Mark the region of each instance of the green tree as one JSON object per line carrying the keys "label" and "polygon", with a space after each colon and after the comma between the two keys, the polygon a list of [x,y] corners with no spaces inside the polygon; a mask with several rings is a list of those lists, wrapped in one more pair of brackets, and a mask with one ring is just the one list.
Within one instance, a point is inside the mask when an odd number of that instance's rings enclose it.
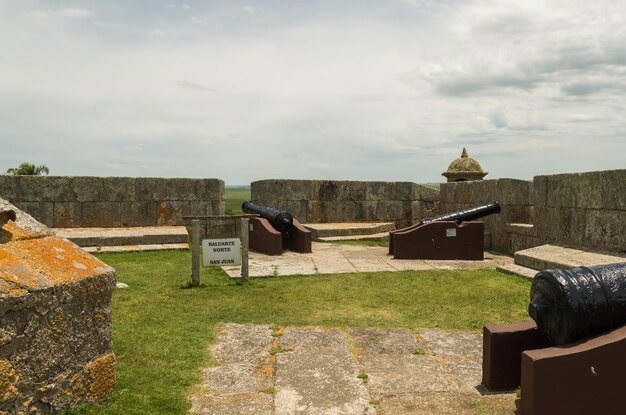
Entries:
{"label": "green tree", "polygon": [[43,174],[48,175],[49,171],[48,167],[44,165],[37,166],[31,163],[25,162],[20,164],[20,166],[16,168],[9,168],[7,171],[8,174],[17,175],[41,175]]}

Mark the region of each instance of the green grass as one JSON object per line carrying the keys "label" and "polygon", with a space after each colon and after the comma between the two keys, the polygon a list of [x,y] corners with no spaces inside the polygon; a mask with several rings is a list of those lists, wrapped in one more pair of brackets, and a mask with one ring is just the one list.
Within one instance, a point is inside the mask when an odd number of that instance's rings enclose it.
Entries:
{"label": "green grass", "polygon": [[224,196],[225,200],[225,210],[226,214],[242,214],[243,212],[241,208],[242,203],[246,200],[249,200],[251,197],[251,191],[249,187],[241,186],[243,187],[226,187]]}
{"label": "green grass", "polygon": [[526,280],[505,275],[493,270],[468,271],[454,270],[365,273],[261,278],[242,285],[230,279],[219,269],[202,269],[202,288],[182,289],[190,280],[191,253],[174,251],[124,254],[98,254],[99,258],[116,268],[119,281],[129,284],[129,289],[115,290],[113,294],[113,343],[117,361],[117,382],[112,396],[99,405],[88,405],[72,410],[69,414],[186,414],[189,408],[188,396],[201,381],[201,369],[212,364],[207,347],[215,338],[219,322],[264,323],[277,327],[285,325],[316,325],[338,327],[354,327],[358,326],[407,328],[436,327],[451,329],[478,329],[488,323],[503,323],[519,321],[527,318],[526,310],[530,283]]}

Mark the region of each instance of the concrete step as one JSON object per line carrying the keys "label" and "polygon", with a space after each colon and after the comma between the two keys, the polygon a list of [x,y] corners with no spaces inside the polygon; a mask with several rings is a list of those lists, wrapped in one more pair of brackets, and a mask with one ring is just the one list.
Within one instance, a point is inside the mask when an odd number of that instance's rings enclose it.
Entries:
{"label": "concrete step", "polygon": [[310,231],[312,240],[322,240],[320,238],[359,235],[369,235],[385,233],[395,229],[395,224],[392,222],[347,222],[343,223],[309,223],[302,225]]}
{"label": "concrete step", "polygon": [[536,270],[571,268],[583,266],[590,266],[613,263],[626,262],[626,255],[620,255],[616,253],[593,252],[547,244],[519,251],[514,254],[514,262],[518,265]]}
{"label": "concrete step", "polygon": [[370,234],[358,235],[338,236],[334,236],[324,237],[319,238],[319,242],[329,242],[346,241],[357,240],[380,241],[389,241],[389,232],[381,232],[383,233]]}
{"label": "concrete step", "polygon": [[537,273],[537,270],[536,270],[519,265],[515,264],[504,264],[496,267],[497,270],[507,274],[521,276],[528,279],[532,280]]}
{"label": "concrete step", "polygon": [[115,246],[138,245],[157,245],[180,244],[187,244],[189,240],[189,236],[185,227],[181,226],[156,226],[154,227],[137,227],[115,228],[60,228],[54,229],[55,234],[59,236],[67,239],[82,247],[100,247]]}
{"label": "concrete step", "polygon": [[91,253],[114,253],[137,252],[172,250],[188,250],[189,248],[188,243],[176,243],[172,244],[155,244],[133,245],[109,246],[101,246],[83,247],[84,250]]}

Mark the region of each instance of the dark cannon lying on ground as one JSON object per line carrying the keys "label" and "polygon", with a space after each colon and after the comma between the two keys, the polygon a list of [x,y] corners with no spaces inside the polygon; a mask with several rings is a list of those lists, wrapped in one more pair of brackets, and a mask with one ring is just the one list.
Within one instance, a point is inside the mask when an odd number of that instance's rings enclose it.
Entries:
{"label": "dark cannon lying on ground", "polygon": [[300,253],[311,253],[311,236],[310,232],[302,226],[298,220],[294,218],[290,213],[269,207],[256,204],[251,201],[244,201],[242,204],[242,210],[247,213],[258,214],[260,217],[254,217],[250,219],[249,233],[249,249],[269,255],[281,255],[284,249],[288,249]]}
{"label": "dark cannon lying on ground", "polygon": [[409,227],[390,232],[389,239],[389,253],[394,255],[394,259],[431,259],[452,260],[456,259],[475,260],[481,260],[485,257],[483,252],[484,242],[484,224],[474,220],[493,214],[498,214],[502,210],[496,201],[488,204],[470,209],[424,219]]}
{"label": "dark cannon lying on ground", "polygon": [[492,390],[521,388],[521,415],[560,414],[592,414],[596,415],[626,413],[621,397],[626,386],[626,262],[595,266],[541,271],[534,277],[530,294],[529,314],[535,320],[509,325],[487,325],[483,331],[483,385]]}

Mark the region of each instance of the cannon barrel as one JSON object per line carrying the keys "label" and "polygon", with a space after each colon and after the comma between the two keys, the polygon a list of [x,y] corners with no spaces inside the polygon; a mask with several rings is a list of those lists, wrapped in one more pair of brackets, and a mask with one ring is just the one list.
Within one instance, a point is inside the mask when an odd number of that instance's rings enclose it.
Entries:
{"label": "cannon barrel", "polygon": [[242,203],[242,210],[247,213],[257,214],[268,220],[275,229],[283,234],[288,232],[292,227],[293,223],[293,219],[292,215],[285,211],[281,211],[273,208],[256,204],[249,200]]}
{"label": "cannon barrel", "polygon": [[529,314],[536,323],[539,330],[555,345],[561,345],[626,324],[626,262],[620,263],[565,269],[545,270],[538,273],[533,279],[530,295]]}
{"label": "cannon barrel", "polygon": [[424,224],[432,222],[447,221],[454,221],[459,222],[475,220],[492,214],[498,214],[501,210],[500,205],[495,200],[494,202],[481,206],[461,211],[446,214],[430,218],[423,219],[420,224]]}

